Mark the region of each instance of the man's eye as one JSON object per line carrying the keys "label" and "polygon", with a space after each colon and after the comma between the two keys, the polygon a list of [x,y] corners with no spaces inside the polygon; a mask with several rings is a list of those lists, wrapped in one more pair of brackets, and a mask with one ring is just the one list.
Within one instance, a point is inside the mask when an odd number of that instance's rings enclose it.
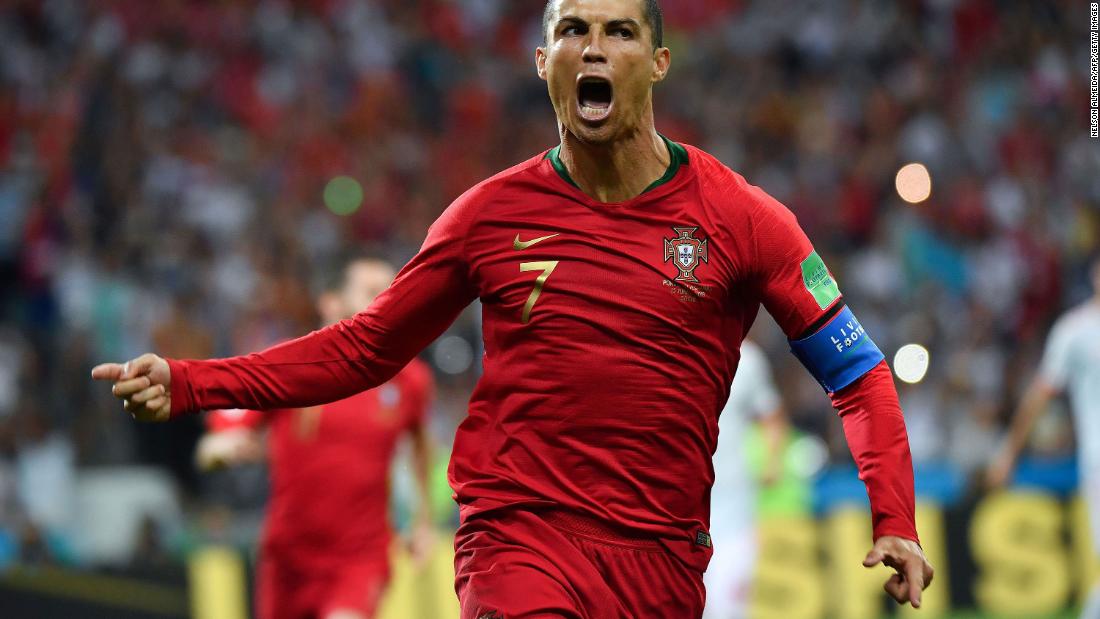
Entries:
{"label": "man's eye", "polygon": [[580,33],[578,26],[568,26],[562,29],[562,35],[566,36],[570,36],[575,35]]}
{"label": "man's eye", "polygon": [[612,34],[619,36],[623,38],[631,38],[633,35],[632,31],[626,28],[619,28],[612,31]]}

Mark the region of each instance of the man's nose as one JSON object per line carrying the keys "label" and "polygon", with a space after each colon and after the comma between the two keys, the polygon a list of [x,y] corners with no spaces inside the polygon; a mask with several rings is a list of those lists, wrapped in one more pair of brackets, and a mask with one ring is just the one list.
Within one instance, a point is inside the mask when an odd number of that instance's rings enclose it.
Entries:
{"label": "man's nose", "polygon": [[589,32],[585,47],[582,56],[583,61],[587,63],[601,63],[606,62],[607,58],[603,46],[603,33],[593,27]]}

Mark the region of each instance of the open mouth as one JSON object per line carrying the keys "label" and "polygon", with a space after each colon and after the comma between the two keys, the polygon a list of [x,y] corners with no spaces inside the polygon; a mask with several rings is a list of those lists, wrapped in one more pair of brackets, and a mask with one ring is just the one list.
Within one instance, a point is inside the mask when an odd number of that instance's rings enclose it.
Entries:
{"label": "open mouth", "polygon": [[607,79],[596,77],[587,77],[581,79],[578,85],[578,103],[580,110],[580,114],[585,120],[595,122],[605,120],[610,114],[613,101],[613,91],[611,83]]}

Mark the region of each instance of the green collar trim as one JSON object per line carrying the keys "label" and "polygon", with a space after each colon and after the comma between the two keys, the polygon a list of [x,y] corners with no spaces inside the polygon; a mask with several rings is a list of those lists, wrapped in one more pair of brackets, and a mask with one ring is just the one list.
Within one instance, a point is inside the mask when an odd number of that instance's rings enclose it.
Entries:
{"label": "green collar trim", "polygon": [[[687,150],[681,145],[668,139],[664,135],[659,135],[664,141],[670,153],[670,163],[664,175],[649,185],[642,193],[646,193],[670,181],[674,178],[680,167],[689,162]],[[545,157],[549,159],[556,173],[565,181],[576,188],[580,189],[579,185],[572,179],[560,158],[560,144],[549,150]]]}

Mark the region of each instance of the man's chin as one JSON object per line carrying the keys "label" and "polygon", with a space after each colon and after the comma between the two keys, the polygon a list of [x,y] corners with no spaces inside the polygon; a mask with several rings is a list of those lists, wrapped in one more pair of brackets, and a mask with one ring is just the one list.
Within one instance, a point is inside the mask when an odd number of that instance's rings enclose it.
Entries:
{"label": "man's chin", "polygon": [[573,134],[579,141],[587,145],[596,146],[604,146],[616,141],[617,133],[610,122],[606,122],[596,125],[582,121],[574,122],[572,127],[568,127],[569,132]]}

